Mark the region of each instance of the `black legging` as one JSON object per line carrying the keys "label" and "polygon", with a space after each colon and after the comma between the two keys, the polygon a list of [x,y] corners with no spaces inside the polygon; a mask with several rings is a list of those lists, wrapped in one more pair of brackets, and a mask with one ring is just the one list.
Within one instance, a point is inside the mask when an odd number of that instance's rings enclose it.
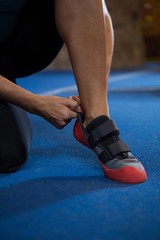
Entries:
{"label": "black legging", "polygon": [[25,111],[13,105],[5,103],[0,103],[0,129],[1,127],[0,136],[0,172],[3,173],[13,172],[19,169],[21,166],[26,160],[29,152],[31,140],[31,128]]}
{"label": "black legging", "polygon": [[[0,74],[14,82],[17,77],[21,77],[29,75],[43,69],[54,59],[61,48],[63,43],[57,32],[54,19],[54,11],[53,0],[30,0],[26,7],[16,28],[11,37],[1,44],[0,69]],[[26,161],[30,146],[31,140],[31,128],[26,114],[24,110],[8,103],[0,102],[0,173],[6,173],[18,170],[22,164]]]}

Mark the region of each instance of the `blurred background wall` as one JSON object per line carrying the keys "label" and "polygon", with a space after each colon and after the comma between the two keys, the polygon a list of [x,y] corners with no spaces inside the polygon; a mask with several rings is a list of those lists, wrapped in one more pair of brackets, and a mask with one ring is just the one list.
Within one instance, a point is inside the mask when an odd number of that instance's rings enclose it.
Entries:
{"label": "blurred background wall", "polygon": [[146,50],[146,57],[151,60],[155,60],[159,61],[160,59],[160,0],[143,0],[142,19],[142,26],[143,38]]}
{"label": "blurred background wall", "polygon": [[[115,42],[114,53],[113,58],[112,69],[124,69],[137,68],[143,66],[146,60],[159,60],[160,56],[160,0],[122,0],[124,1],[116,0],[108,1],[106,0],[107,6],[112,18],[115,37]],[[61,69],[67,70],[71,69],[71,67],[66,47],[65,45],[55,60],[49,65],[48,69]]]}

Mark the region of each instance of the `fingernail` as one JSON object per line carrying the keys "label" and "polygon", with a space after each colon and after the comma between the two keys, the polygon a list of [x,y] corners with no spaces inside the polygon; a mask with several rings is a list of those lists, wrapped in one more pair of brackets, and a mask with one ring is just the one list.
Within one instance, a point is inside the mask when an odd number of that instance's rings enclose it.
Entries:
{"label": "fingernail", "polygon": [[82,111],[82,109],[79,105],[78,110],[78,111]]}

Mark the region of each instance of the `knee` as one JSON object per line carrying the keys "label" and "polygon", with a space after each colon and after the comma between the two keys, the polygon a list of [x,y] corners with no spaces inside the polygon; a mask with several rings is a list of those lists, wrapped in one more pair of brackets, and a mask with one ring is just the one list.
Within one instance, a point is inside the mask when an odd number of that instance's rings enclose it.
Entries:
{"label": "knee", "polygon": [[19,108],[14,105],[7,104],[5,103],[1,103],[0,106],[0,112],[2,112],[0,120],[1,131],[0,132],[0,172],[3,173],[7,173],[17,171],[25,162],[30,149],[31,137],[31,130],[29,122],[26,114],[23,110]]}
{"label": "knee", "polygon": [[9,148],[11,149],[7,149],[9,150],[1,151],[0,156],[0,173],[11,173],[16,171],[19,170],[22,165],[26,162],[27,158],[27,150],[24,146],[20,146],[15,149]]}

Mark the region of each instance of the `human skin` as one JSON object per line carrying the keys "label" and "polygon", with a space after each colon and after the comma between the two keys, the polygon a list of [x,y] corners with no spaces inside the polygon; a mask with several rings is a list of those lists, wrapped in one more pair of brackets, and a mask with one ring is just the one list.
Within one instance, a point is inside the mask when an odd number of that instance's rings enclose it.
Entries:
{"label": "human skin", "polygon": [[61,129],[67,125],[70,121],[72,119],[77,117],[77,113],[76,112],[80,110],[79,105],[77,102],[71,99],[58,97],[59,96],[42,96],[35,94],[32,93],[24,89],[1,76],[0,77],[0,100],[14,104],[20,107],[33,114],[36,114],[42,117],[49,122],[59,129]]}
{"label": "human skin", "polygon": [[80,100],[84,113],[85,118],[84,125],[85,126],[93,119],[101,115],[105,115],[109,116],[108,101],[106,97],[108,84],[109,75],[111,64],[113,49],[113,43],[114,41],[112,24],[110,16],[105,4],[104,0],[55,0],[55,17],[58,31],[61,37],[67,46],[75,77],[77,84]]}
{"label": "human skin", "polygon": [[103,0],[55,0],[55,18],[58,32],[67,46],[73,69],[79,93],[79,100],[77,101],[78,98],[63,98],[55,96],[42,96],[34,94],[13,83],[2,76],[0,76],[0,100],[14,104],[22,108],[31,113],[41,116],[56,127],[60,129],[67,125],[70,120],[77,117],[77,112],[81,110],[79,104],[80,102],[83,109],[84,117],[85,115],[84,126],[86,126],[93,119],[100,115],[105,115],[109,116],[108,101],[106,96],[110,69],[113,49],[113,30],[110,16]]}

